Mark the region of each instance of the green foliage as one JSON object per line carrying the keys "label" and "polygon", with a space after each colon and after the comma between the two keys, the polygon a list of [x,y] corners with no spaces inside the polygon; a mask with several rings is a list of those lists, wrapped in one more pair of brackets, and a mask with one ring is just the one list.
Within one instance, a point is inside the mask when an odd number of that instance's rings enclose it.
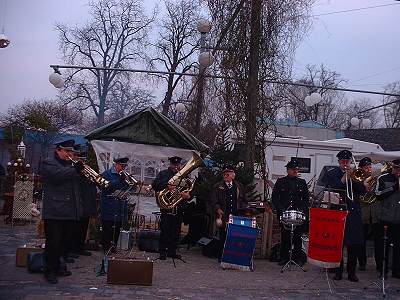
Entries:
{"label": "green foliage", "polygon": [[4,138],[7,142],[11,144],[15,144],[19,143],[22,139],[24,135],[24,128],[15,124],[10,124],[4,127]]}

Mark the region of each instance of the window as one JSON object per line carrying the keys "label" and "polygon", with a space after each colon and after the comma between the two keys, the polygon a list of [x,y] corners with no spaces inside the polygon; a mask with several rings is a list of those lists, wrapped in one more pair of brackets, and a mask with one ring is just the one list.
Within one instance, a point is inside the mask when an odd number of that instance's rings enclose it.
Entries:
{"label": "window", "polygon": [[156,166],[155,168],[156,163],[155,160],[147,161],[146,162],[144,168],[144,183],[147,184],[151,184],[151,182],[155,179],[156,175]]}

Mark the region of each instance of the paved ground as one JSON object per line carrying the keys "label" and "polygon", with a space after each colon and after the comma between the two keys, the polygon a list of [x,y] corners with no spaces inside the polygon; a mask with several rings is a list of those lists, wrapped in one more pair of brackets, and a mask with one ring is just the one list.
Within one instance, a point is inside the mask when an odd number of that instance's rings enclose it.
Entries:
{"label": "paved ground", "polygon": [[[149,287],[114,285],[107,285],[105,276],[97,277],[94,269],[101,257],[99,252],[94,252],[93,256],[79,258],[77,263],[67,265],[73,273],[72,277],[60,278],[58,285],[49,285],[44,279],[42,274],[29,274],[26,269],[15,267],[15,254],[16,248],[31,240],[34,235],[34,227],[29,225],[12,227],[0,223],[0,299],[155,299],[363,299],[378,299],[382,298],[380,290],[376,288],[372,282],[378,278],[371,263],[368,267],[369,271],[359,273],[360,283],[352,283],[345,279],[337,283],[333,283],[334,294],[330,294],[325,275],[320,269],[306,264],[307,273],[296,269],[281,274],[278,265],[265,260],[255,260],[255,272],[245,272],[233,270],[222,270],[215,260],[202,256],[199,247],[181,251],[187,263],[177,262],[176,270],[171,260],[163,261],[155,260],[154,267],[153,286]],[[388,278],[387,299],[400,299],[400,279]],[[155,258],[156,254],[137,253],[136,256]],[[309,285],[303,286],[312,279],[314,279]]]}

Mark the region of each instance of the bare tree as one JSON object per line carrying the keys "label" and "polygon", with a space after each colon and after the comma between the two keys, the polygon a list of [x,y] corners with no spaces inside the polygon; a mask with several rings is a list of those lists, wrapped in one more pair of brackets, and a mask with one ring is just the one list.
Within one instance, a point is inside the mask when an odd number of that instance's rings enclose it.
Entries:
{"label": "bare tree", "polygon": [[[281,111],[285,115],[283,116],[293,118],[295,121],[300,122],[306,120],[312,120],[328,127],[337,128],[341,128],[343,124],[347,124],[346,120],[347,116],[343,109],[346,103],[344,96],[344,93],[328,89],[320,89],[297,86],[288,86],[286,90],[286,103]],[[338,87],[342,83],[346,81],[336,72],[328,69],[323,65],[318,67],[314,66],[307,66],[306,71],[306,75],[298,82],[300,83],[318,86],[322,86],[332,88]],[[305,97],[316,91],[322,96],[322,100],[320,103],[316,104],[311,107],[307,107],[305,103]]]}
{"label": "bare tree", "polygon": [[[396,97],[386,96],[383,99],[383,104],[386,104],[397,100],[397,102],[388,105],[384,107],[384,115],[385,123],[388,128],[400,128],[400,97]],[[385,89],[385,92],[397,94],[400,94],[400,81],[398,81],[388,85]]]}
{"label": "bare tree", "polygon": [[[148,31],[153,19],[146,16],[140,0],[98,0],[89,3],[91,19],[86,25],[71,27],[60,24],[56,27],[59,32],[60,46],[64,59],[67,63],[94,67],[115,68],[128,67],[139,61],[144,60]],[[67,91],[63,93],[66,103],[74,102],[82,110],[90,109],[96,117],[98,127],[104,123],[106,113],[110,108],[111,92],[118,84],[121,72],[113,70],[89,70],[89,74],[77,71],[72,74],[67,82]]]}
{"label": "bare tree", "polygon": [[[194,67],[195,63],[193,55],[197,49],[197,38],[198,34],[196,28],[196,24],[199,18],[199,6],[193,0],[181,0],[177,1],[164,0],[166,10],[166,14],[161,21],[159,35],[158,39],[155,45],[157,53],[155,58],[151,59],[151,65],[160,64],[167,72],[173,72],[186,73]],[[167,82],[167,89],[162,104],[162,114],[168,115],[174,92],[183,75],[168,74],[162,77]]]}
{"label": "bare tree", "polygon": [[[352,125],[351,125],[350,121],[352,117],[357,117],[361,119],[361,121],[358,127],[361,128],[368,129],[373,128],[377,128],[381,123],[381,116],[378,110],[373,110],[360,114],[359,112],[369,109],[373,106],[371,99],[367,98],[359,98],[361,99],[354,100],[341,109],[342,113],[346,116],[346,121],[340,126],[337,128],[344,129],[350,129]],[[371,122],[371,124],[366,125],[362,120],[369,119]]]}
{"label": "bare tree", "polygon": [[224,106],[230,110],[226,115],[233,115],[240,123],[237,127],[239,137],[245,138],[246,150],[245,166],[247,170],[252,171],[254,164],[256,135],[258,126],[257,121],[260,117],[259,102],[275,100],[275,95],[261,96],[265,88],[265,92],[273,90],[265,83],[269,80],[287,79],[287,74],[291,74],[291,66],[294,50],[302,35],[308,27],[309,21],[307,17],[312,0],[295,1],[291,0],[275,1],[245,1],[236,18],[232,21],[231,16],[243,1],[213,0],[208,0],[209,5],[217,33],[225,32],[226,25],[231,25],[221,46],[230,50],[217,55],[221,73],[235,79],[223,82],[226,92],[226,101],[231,102]]}
{"label": "bare tree", "polygon": [[3,114],[0,119],[1,125],[10,131],[11,143],[20,142],[16,140],[15,133],[19,132],[20,136],[17,138],[21,139],[26,131],[30,132],[29,136],[31,141],[40,144],[42,153],[44,156],[48,148],[58,137],[59,133],[64,133],[79,132],[82,121],[82,114],[78,111],[69,108],[59,101],[41,100],[28,100],[21,104],[15,106],[8,109],[7,113]]}

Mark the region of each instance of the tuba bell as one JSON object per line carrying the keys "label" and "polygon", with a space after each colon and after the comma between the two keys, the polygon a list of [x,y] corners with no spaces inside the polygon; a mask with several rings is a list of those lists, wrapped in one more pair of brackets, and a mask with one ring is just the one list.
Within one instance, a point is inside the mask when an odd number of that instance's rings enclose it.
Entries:
{"label": "tuba bell", "polygon": [[182,169],[178,172],[168,181],[168,185],[174,186],[174,189],[170,190],[168,187],[156,194],[156,198],[157,204],[160,209],[173,209],[184,200],[181,196],[181,192],[189,192],[193,190],[195,180],[191,180],[188,176],[192,171],[200,167],[204,167],[204,163],[200,156],[193,152],[192,158],[188,161]]}

